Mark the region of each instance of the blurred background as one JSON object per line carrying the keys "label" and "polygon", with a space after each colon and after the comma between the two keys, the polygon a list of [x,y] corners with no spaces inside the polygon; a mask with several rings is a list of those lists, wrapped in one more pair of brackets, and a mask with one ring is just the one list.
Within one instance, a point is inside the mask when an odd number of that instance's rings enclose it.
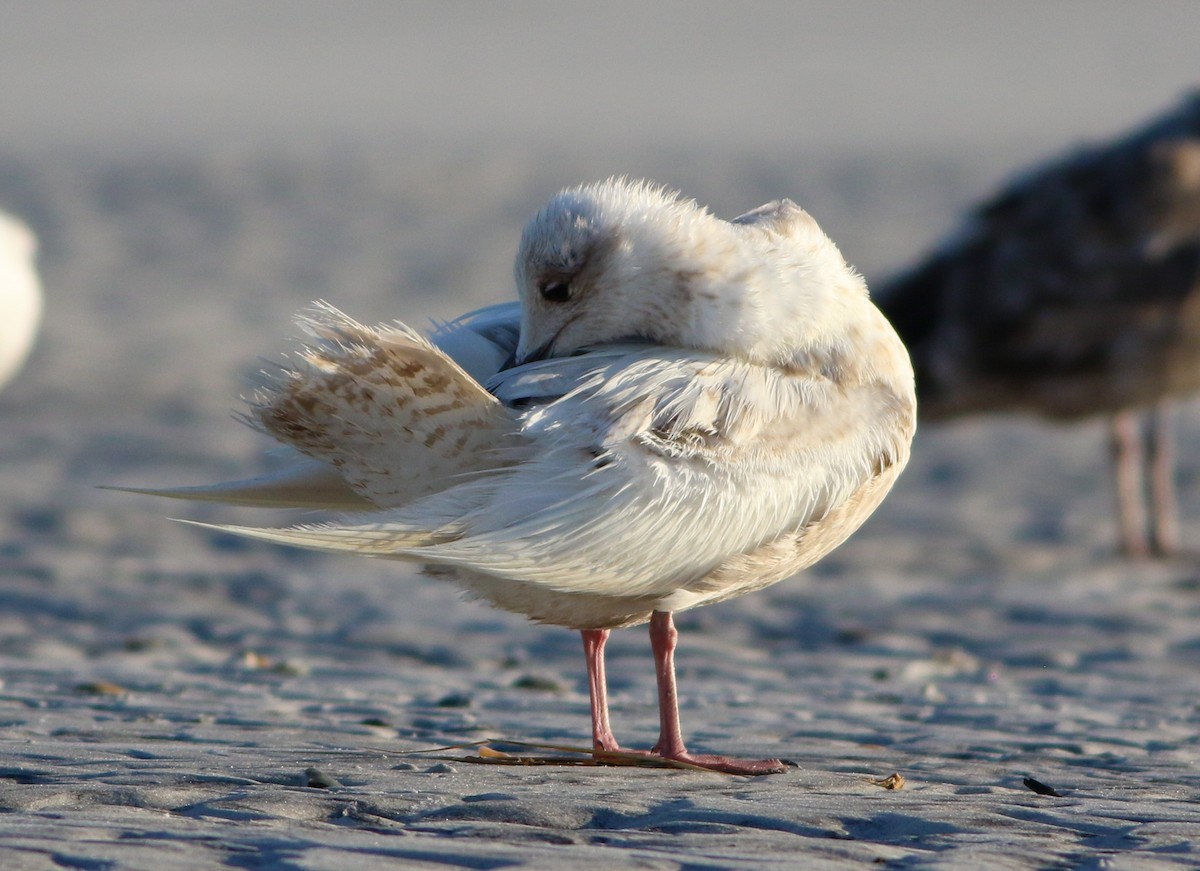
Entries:
{"label": "blurred background", "polygon": [[[265,441],[228,417],[261,365],[285,349],[293,311],[315,298],[328,299],[363,321],[400,318],[417,325],[513,294],[509,263],[523,222],[556,188],[617,173],[648,177],[679,188],[728,218],[782,195],[804,204],[872,283],[917,258],[957,223],[963,209],[1026,165],[1123,132],[1173,105],[1200,81],[1200,6],[1193,2],[1010,2],[1002,4],[819,2],[395,3],[387,0],[167,3],[152,0],[0,2],[0,206],[29,222],[40,238],[47,307],[42,335],[28,366],[0,396],[0,481],[6,505],[3,554],[27,567],[48,564],[48,549],[197,562],[198,534],[158,520],[173,507],[91,489],[100,482],[164,486],[259,472]],[[1029,421],[972,421],[923,433],[914,466],[873,527],[905,539],[918,529],[970,559],[1011,553],[1011,544],[1108,552],[1113,530],[1100,428],[1060,429]],[[1196,422],[1184,418],[1184,519],[1196,517]]]}

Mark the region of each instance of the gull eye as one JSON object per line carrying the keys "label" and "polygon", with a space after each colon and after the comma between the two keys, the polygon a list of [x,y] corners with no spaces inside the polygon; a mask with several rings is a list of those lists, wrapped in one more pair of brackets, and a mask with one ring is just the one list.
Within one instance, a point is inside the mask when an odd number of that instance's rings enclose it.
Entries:
{"label": "gull eye", "polygon": [[540,294],[545,301],[558,303],[568,301],[570,297],[570,287],[569,282],[560,280],[553,280],[544,283],[539,286],[539,290]]}

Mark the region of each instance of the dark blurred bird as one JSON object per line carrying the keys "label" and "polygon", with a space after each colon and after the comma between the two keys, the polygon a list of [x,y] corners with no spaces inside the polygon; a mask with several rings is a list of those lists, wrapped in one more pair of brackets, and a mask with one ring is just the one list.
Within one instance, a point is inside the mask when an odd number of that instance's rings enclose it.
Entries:
{"label": "dark blurred bird", "polygon": [[1167,115],[1114,142],[1086,148],[1028,172],[969,216],[966,226],[921,264],[882,286],[876,298],[914,357],[921,418],[932,421],[976,413],[1023,410],[1064,422],[1099,414],[1109,416],[1122,552],[1136,556],[1165,556],[1178,548],[1177,506],[1168,407],[1173,399],[1200,390],[1200,95],[1197,91]]}

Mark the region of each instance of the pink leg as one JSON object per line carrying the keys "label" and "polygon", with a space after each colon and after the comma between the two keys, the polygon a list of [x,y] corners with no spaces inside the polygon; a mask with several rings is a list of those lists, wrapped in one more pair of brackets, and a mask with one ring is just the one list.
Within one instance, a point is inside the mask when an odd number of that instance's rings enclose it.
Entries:
{"label": "pink leg", "polygon": [[1119,412],[1112,417],[1110,427],[1112,458],[1115,479],[1121,551],[1127,556],[1144,557],[1149,555],[1149,544],[1147,540],[1142,471],[1143,462],[1138,413],[1126,410]]}
{"label": "pink leg", "polygon": [[678,635],[670,613],[654,611],[650,621],[650,639],[654,656],[659,690],[660,738],[651,752],[664,758],[681,761],[707,768],[734,774],[757,775],[782,772],[787,768],[778,760],[740,760],[724,756],[691,754],[687,751],[683,741],[678,711],[677,696],[673,659]]}
{"label": "pink leg", "polygon": [[668,758],[679,758],[688,754],[683,741],[678,709],[677,691],[673,658],[677,644],[678,632],[674,626],[671,613],[655,611],[651,617],[649,628],[651,645],[654,658],[659,696],[660,736],[652,752]]}
{"label": "pink leg", "polygon": [[1178,549],[1179,537],[1177,508],[1178,504],[1174,478],[1175,450],[1169,401],[1162,401],[1150,413],[1150,428],[1148,442],[1148,466],[1150,486],[1151,547],[1155,556],[1169,556]]}
{"label": "pink leg", "polygon": [[608,712],[604,649],[610,633],[608,629],[581,630],[587,668],[592,719],[593,745],[595,749],[613,751],[619,749],[618,744],[611,730]]}

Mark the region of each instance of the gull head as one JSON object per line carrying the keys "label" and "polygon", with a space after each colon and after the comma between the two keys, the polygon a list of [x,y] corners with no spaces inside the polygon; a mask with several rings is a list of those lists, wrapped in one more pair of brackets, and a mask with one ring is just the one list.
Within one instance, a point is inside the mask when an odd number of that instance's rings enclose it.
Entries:
{"label": "gull head", "polygon": [[516,363],[567,355],[605,343],[632,341],[721,352],[769,362],[808,333],[825,329],[839,294],[865,299],[865,286],[810,216],[789,200],[768,204],[731,222],[721,220],[691,200],[651,183],[613,179],[565,190],[554,197],[527,223],[513,268],[523,311]]}

